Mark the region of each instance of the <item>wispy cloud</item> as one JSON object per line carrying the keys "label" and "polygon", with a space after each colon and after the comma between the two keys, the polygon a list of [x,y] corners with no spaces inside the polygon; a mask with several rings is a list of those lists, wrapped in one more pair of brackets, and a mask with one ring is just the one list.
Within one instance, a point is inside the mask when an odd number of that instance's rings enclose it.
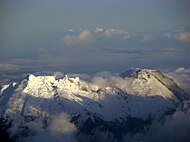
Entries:
{"label": "wispy cloud", "polygon": [[[128,49],[114,48],[115,49],[110,48],[109,49],[105,49],[101,50],[104,51],[112,53],[126,54],[130,53],[128,54],[136,54],[143,53],[143,51],[138,49]],[[144,52],[145,52],[145,51],[144,50]]]}

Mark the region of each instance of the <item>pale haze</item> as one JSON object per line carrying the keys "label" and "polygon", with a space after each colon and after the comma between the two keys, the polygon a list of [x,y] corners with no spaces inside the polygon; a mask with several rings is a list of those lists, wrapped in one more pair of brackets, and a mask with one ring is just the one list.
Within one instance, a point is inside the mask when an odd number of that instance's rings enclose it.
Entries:
{"label": "pale haze", "polygon": [[99,0],[95,1],[83,0],[16,0],[1,0],[0,5],[0,74],[11,73],[46,71],[55,71],[92,74],[101,71],[121,72],[131,67],[137,67],[167,70],[174,70],[180,67],[189,68],[190,36],[190,2],[186,0],[144,0],[140,1],[136,0]]}

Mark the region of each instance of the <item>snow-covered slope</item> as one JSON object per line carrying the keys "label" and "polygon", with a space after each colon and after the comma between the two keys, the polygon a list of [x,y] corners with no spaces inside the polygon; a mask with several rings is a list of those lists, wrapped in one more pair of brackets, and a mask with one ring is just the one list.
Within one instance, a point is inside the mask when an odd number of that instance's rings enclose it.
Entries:
{"label": "snow-covered slope", "polygon": [[168,89],[174,93],[176,97],[178,97],[179,100],[183,101],[185,99],[190,99],[189,95],[183,90],[170,78],[165,75],[161,72],[157,70],[140,69],[138,68],[132,68],[127,71],[123,73],[122,72],[120,76],[123,78],[127,78],[125,77],[132,78],[136,78],[144,80],[145,83],[146,81],[151,80],[148,78],[154,78],[161,83]]}
{"label": "snow-covered slope", "polygon": [[81,128],[89,118],[94,123],[97,119],[107,122],[120,122],[127,121],[127,118],[138,118],[144,120],[146,120],[150,118],[155,119],[159,118],[166,114],[168,111],[176,109],[179,104],[184,100],[187,99],[186,95],[177,85],[174,81],[168,78],[158,71],[141,69],[134,69],[122,74],[121,76],[99,77],[95,77],[90,81],[86,81],[82,80],[78,77],[70,77],[66,75],[61,79],[57,79],[53,76],[35,76],[31,74],[25,79],[19,83],[11,83],[2,87],[0,101],[0,113],[2,119],[6,119],[6,123],[11,125],[10,129],[13,129],[19,131],[20,128],[26,127],[33,128],[32,125],[37,125],[42,129],[48,128],[51,124],[54,117],[62,113],[69,115],[70,121],[74,122],[77,128]]}

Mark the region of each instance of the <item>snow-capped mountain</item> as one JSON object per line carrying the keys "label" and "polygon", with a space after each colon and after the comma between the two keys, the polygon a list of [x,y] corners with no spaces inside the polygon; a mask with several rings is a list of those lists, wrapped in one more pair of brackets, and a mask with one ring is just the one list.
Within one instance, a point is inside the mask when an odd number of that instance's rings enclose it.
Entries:
{"label": "snow-capped mountain", "polygon": [[[7,85],[2,86],[1,90],[0,105],[1,122],[7,126],[6,130],[11,133],[10,137],[22,137],[35,136],[36,132],[48,130],[55,131],[52,127],[54,121],[59,122],[56,118],[63,114],[64,117],[61,119],[66,119],[72,126],[76,127],[77,133],[87,133],[100,126],[113,132],[117,129],[123,128],[122,133],[126,133],[131,130],[138,129],[142,126],[149,124],[151,120],[159,119],[167,115],[170,115],[178,109],[189,97],[174,81],[160,72],[155,70],[139,69],[135,69],[135,68],[123,73],[119,76],[110,76],[104,77],[100,76],[96,76],[89,81],[82,80],[78,77],[70,77],[66,75],[62,78],[57,79],[55,76],[36,76],[32,74],[29,75],[20,82],[13,82]],[[140,124],[138,126],[132,123],[132,122]]]}

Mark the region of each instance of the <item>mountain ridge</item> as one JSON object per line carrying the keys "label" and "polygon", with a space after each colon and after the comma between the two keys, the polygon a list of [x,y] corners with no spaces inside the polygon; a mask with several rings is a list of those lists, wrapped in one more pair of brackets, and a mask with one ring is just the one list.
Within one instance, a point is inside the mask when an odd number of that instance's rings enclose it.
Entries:
{"label": "mountain ridge", "polygon": [[[188,99],[184,96],[183,92],[176,83],[159,72],[154,70],[140,69],[136,69],[128,76],[113,76],[103,77],[99,76],[95,77],[90,81],[86,81],[82,80],[78,77],[70,77],[66,75],[62,78],[57,79],[55,76],[36,76],[31,74],[19,83],[13,83],[3,86],[1,90],[0,106],[1,118],[8,120],[7,124],[11,123],[10,130],[16,130],[14,135],[18,135],[18,132],[22,132],[21,127],[33,129],[32,125],[39,125],[38,127],[43,130],[50,127],[55,116],[63,113],[69,116],[69,118],[76,126],[78,130],[82,130],[86,129],[85,125],[93,125],[89,128],[93,129],[100,125],[112,127],[112,123],[124,125],[130,125],[126,122],[132,121],[130,122],[142,123],[142,128],[145,124],[149,124],[151,120],[159,119],[166,115],[171,110],[175,111],[182,102]],[[174,87],[171,90],[170,86]],[[135,125],[131,127],[136,127]]]}

